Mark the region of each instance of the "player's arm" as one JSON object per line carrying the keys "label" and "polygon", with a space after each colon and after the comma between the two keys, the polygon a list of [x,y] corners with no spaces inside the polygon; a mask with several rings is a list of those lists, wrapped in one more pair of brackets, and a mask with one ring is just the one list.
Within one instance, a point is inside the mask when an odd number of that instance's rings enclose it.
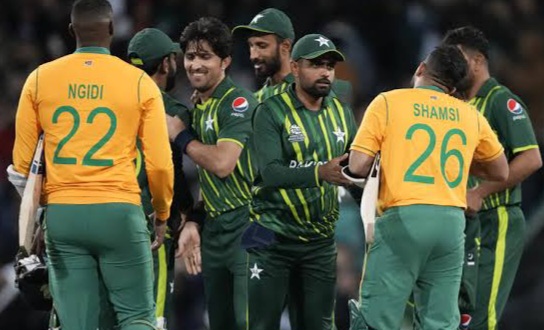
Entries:
{"label": "player's arm", "polygon": [[38,93],[38,86],[37,81],[39,68],[30,74],[25,83],[21,93],[16,115],[16,130],[15,141],[13,151],[13,166],[9,168],[13,178],[17,177],[20,185],[22,179],[27,177],[29,172],[34,152],[40,135],[42,131],[38,118],[36,101]]}
{"label": "player's arm", "polygon": [[[509,168],[509,173],[507,179],[500,182],[484,182],[479,185],[476,190],[482,197],[511,188],[520,183],[542,166],[542,161],[540,152],[528,114],[525,108],[521,104],[513,99],[507,94],[499,94],[494,100],[492,105],[495,110],[492,119],[497,126],[497,130],[500,135],[501,140],[505,142],[505,147],[513,151],[514,156],[507,165]],[[522,109],[522,113],[517,115],[511,113],[508,109],[508,102],[511,100],[517,103]]]}
{"label": "player's arm", "polygon": [[[234,170],[238,160],[245,145],[248,141],[252,131],[251,126],[251,117],[256,106],[257,102],[255,99],[247,97],[248,109],[243,112],[236,112],[232,109],[221,107],[218,114],[219,124],[218,142],[214,145],[207,145],[193,138],[188,138],[190,132],[182,122],[177,118],[168,118],[169,133],[171,138],[179,148],[189,155],[196,164],[222,178],[229,176]],[[228,104],[229,99],[224,102]]]}
{"label": "player's arm", "polygon": [[477,113],[478,118],[479,136],[479,140],[474,154],[473,161],[470,168],[470,173],[487,181],[483,182],[504,181],[508,176],[508,164],[504,154],[504,150],[497,137],[491,128],[487,120],[479,113]]}
{"label": "player's arm", "polygon": [[162,98],[160,91],[154,82],[148,76],[144,74],[139,85],[139,92],[142,109],[142,116],[140,128],[138,134],[142,144],[142,151],[144,155],[147,176],[150,190],[152,197],[152,204],[154,208],[156,216],[159,220],[165,221],[169,218],[173,192],[173,172],[172,155],[167,130],[165,123],[165,113]]}
{"label": "player's arm", "polygon": [[349,162],[349,170],[354,177],[364,178],[367,177],[376,155],[381,149],[381,145],[383,140],[387,124],[388,112],[389,110],[387,104],[385,94],[380,94],[372,101],[365,112],[362,122],[352,143]]}

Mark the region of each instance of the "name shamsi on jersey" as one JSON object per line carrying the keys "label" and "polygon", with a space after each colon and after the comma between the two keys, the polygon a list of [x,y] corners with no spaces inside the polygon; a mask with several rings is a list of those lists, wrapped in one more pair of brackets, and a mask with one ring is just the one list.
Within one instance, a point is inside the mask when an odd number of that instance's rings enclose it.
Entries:
{"label": "name shamsi on jersey", "polygon": [[436,106],[430,106],[426,104],[415,103],[413,106],[413,115],[416,117],[423,117],[431,119],[446,120],[460,122],[459,108],[453,108],[445,106],[444,107]]}

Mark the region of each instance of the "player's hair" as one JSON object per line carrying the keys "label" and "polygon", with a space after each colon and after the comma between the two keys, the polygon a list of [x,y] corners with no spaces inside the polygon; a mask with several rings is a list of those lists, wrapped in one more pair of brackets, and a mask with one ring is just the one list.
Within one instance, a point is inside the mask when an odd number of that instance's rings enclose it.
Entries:
{"label": "player's hair", "polygon": [[456,46],[450,45],[441,45],[437,47],[430,53],[425,61],[427,68],[427,76],[451,90],[456,89],[464,91],[464,80],[468,72],[468,64],[463,54]]}
{"label": "player's hair", "polygon": [[202,41],[207,41],[215,54],[219,56],[222,59],[231,56],[233,42],[230,30],[225,24],[218,19],[213,17],[203,17],[190,23],[183,31],[180,38],[180,45],[182,50],[186,50],[187,45],[191,42],[195,42],[199,43]]}
{"label": "player's hair", "polygon": [[461,47],[480,52],[487,59],[489,59],[489,42],[482,31],[472,26],[466,26],[458,28],[447,31],[442,43],[444,44],[451,45],[461,45]]}
{"label": "player's hair", "polygon": [[77,19],[93,19],[111,16],[113,12],[111,4],[106,0],[78,0],[74,2],[72,7],[71,14],[72,20]]}

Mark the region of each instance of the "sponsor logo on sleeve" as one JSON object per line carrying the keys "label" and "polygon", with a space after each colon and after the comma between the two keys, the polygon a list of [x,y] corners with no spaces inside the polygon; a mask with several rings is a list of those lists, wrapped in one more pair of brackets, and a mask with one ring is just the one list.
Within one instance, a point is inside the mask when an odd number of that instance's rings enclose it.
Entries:
{"label": "sponsor logo on sleeve", "polygon": [[513,118],[514,122],[516,120],[526,119],[526,115],[524,114],[524,110],[521,104],[514,99],[511,98],[507,100],[507,109],[514,115]]}
{"label": "sponsor logo on sleeve", "polygon": [[249,108],[249,103],[247,99],[243,97],[238,97],[232,101],[232,108],[234,112],[230,115],[232,116],[244,118],[245,116],[243,113],[247,111]]}

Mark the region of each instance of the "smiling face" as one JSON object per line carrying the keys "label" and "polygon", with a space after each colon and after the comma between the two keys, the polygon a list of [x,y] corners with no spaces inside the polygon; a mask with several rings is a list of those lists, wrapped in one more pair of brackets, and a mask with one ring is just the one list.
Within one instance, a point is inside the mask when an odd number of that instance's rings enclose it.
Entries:
{"label": "smiling face", "polygon": [[307,93],[315,98],[327,96],[330,92],[332,83],[334,81],[336,60],[326,54],[324,55],[312,60],[302,59],[298,61],[292,62],[292,70],[296,80],[296,83]]}
{"label": "smiling face", "polygon": [[202,93],[214,88],[225,76],[225,70],[230,63],[230,56],[222,60],[217,54],[216,55],[207,40],[200,40],[198,41],[192,41],[187,44],[184,55],[184,65],[187,75],[192,87]]}
{"label": "smiling face", "polygon": [[250,60],[254,66],[255,75],[260,78],[266,78],[271,76],[278,72],[281,68],[280,51],[280,45],[277,37],[273,34],[267,34],[265,35],[252,36],[248,38],[248,42],[250,53]]}

